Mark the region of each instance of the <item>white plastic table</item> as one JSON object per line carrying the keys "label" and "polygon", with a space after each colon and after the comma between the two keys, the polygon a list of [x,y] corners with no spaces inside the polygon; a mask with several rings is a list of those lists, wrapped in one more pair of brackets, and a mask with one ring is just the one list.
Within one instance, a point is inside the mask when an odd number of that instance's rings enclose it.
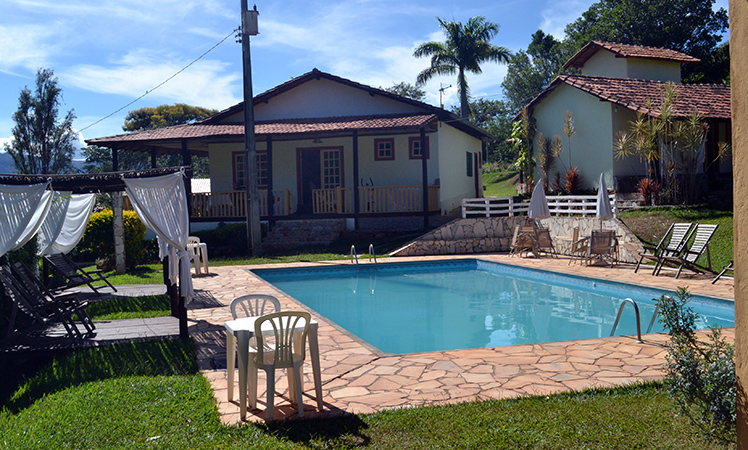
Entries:
{"label": "white plastic table", "polygon": [[[235,354],[234,349],[236,345],[238,355],[239,382],[240,416],[242,420],[246,419],[247,404],[249,340],[255,335],[255,322],[259,317],[246,317],[225,322],[226,333],[227,377],[227,401],[232,401],[233,397]],[[319,412],[323,409],[322,387],[319,356],[318,337],[318,322],[312,319],[309,325],[308,346],[312,367],[316,399]],[[271,324],[267,323],[267,328],[262,328],[263,335],[273,335],[274,331]],[[299,325],[298,330],[303,332],[303,325]]]}

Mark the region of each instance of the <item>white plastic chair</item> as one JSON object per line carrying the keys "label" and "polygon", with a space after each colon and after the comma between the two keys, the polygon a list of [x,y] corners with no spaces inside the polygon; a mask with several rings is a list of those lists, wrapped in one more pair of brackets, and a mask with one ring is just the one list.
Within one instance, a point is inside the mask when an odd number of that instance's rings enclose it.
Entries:
{"label": "white plastic chair", "polygon": [[200,276],[201,270],[200,266],[202,266],[206,274],[209,274],[208,265],[208,257],[207,244],[201,242],[199,238],[194,236],[189,236],[187,247],[193,255],[193,259],[195,266],[195,274]]}
{"label": "white plastic chair", "polygon": [[[282,309],[279,300],[274,296],[263,294],[246,294],[233,299],[230,305],[231,313],[234,319],[242,317],[257,317],[272,312],[278,312]],[[233,401],[233,388],[235,377],[235,370],[236,352],[235,343],[230,349],[227,342],[226,356],[227,358],[227,380],[228,384],[227,395],[228,401]],[[249,340],[249,359],[253,358],[256,353],[257,343],[254,337]],[[254,408],[256,405],[256,395],[250,397],[250,406]]]}
{"label": "white plastic chair", "polygon": [[[254,356],[250,355],[248,367],[248,381],[250,393],[250,402],[256,398],[257,380],[257,370],[262,369],[266,371],[267,385],[267,398],[266,421],[272,421],[274,412],[275,380],[275,368],[286,368],[288,373],[290,399],[297,405],[299,417],[303,417],[303,391],[302,368],[305,357],[305,350],[311,317],[309,313],[301,311],[283,311],[262,316],[255,323],[255,336],[257,340],[257,352]],[[272,334],[263,335],[263,328],[268,329],[270,326],[274,330]]]}

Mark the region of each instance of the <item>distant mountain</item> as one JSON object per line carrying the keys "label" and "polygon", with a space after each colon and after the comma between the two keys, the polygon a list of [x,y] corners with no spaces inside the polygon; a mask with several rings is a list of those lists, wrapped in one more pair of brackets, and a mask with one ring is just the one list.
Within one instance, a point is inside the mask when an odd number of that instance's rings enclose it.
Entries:
{"label": "distant mountain", "polygon": [[[5,152],[0,152],[0,174],[13,174],[17,173],[13,160],[11,155]],[[75,160],[73,162],[74,167],[81,169],[85,161]]]}
{"label": "distant mountain", "polygon": [[0,174],[7,174],[16,173],[15,166],[11,155],[5,152],[0,152]]}

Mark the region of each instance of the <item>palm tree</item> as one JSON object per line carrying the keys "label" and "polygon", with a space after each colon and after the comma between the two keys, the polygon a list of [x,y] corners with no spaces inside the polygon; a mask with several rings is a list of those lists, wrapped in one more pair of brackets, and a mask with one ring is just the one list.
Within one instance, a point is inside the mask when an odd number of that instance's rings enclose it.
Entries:
{"label": "palm tree", "polygon": [[488,42],[499,32],[499,25],[488,21],[483,16],[478,16],[469,19],[465,25],[460,22],[447,22],[437,17],[441,27],[448,39],[444,43],[432,41],[419,45],[414,52],[415,57],[431,56],[431,66],[418,74],[417,85],[422,85],[436,75],[449,75],[458,74],[457,85],[460,96],[461,116],[465,119],[469,114],[469,107],[468,103],[469,89],[465,73],[467,71],[478,74],[482,72],[480,65],[486,61],[502,62],[507,63],[511,55],[510,51],[504,47],[492,45]]}

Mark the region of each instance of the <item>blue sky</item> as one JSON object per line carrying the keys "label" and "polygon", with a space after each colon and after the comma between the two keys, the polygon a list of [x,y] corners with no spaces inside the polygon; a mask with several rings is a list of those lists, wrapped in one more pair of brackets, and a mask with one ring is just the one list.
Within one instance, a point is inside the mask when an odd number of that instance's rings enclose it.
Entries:
{"label": "blue sky", "polygon": [[[85,139],[121,133],[125,115],[132,109],[180,102],[222,110],[242,100],[241,44],[236,43],[232,32],[240,23],[240,0],[3,0],[0,9],[0,149],[11,135],[19,92],[25,85],[32,89],[37,68],[53,68],[64,94],[61,115],[73,108],[77,117],[73,125]],[[414,46],[429,40],[444,40],[435,17],[463,21],[479,14],[502,27],[493,42],[515,51],[527,47],[532,33],[538,29],[562,39],[564,26],[578,17],[594,2],[590,0],[496,0],[430,1],[350,0],[334,1],[286,0],[269,2],[258,1],[260,35],[251,38],[254,91],[255,95],[311,70],[312,67],[376,87],[388,87],[403,80],[414,84],[417,73],[428,65],[428,60],[412,58]],[[472,96],[494,99],[502,98],[501,83],[506,72],[505,65],[485,64],[482,75],[469,75]],[[170,81],[106,120],[96,122],[144,94],[183,68],[230,34],[229,38]],[[440,84],[455,84],[451,77],[436,78],[426,85],[427,102],[438,105]],[[444,106],[459,103],[455,88],[445,90]],[[716,7],[727,7],[727,0],[718,0]]]}

